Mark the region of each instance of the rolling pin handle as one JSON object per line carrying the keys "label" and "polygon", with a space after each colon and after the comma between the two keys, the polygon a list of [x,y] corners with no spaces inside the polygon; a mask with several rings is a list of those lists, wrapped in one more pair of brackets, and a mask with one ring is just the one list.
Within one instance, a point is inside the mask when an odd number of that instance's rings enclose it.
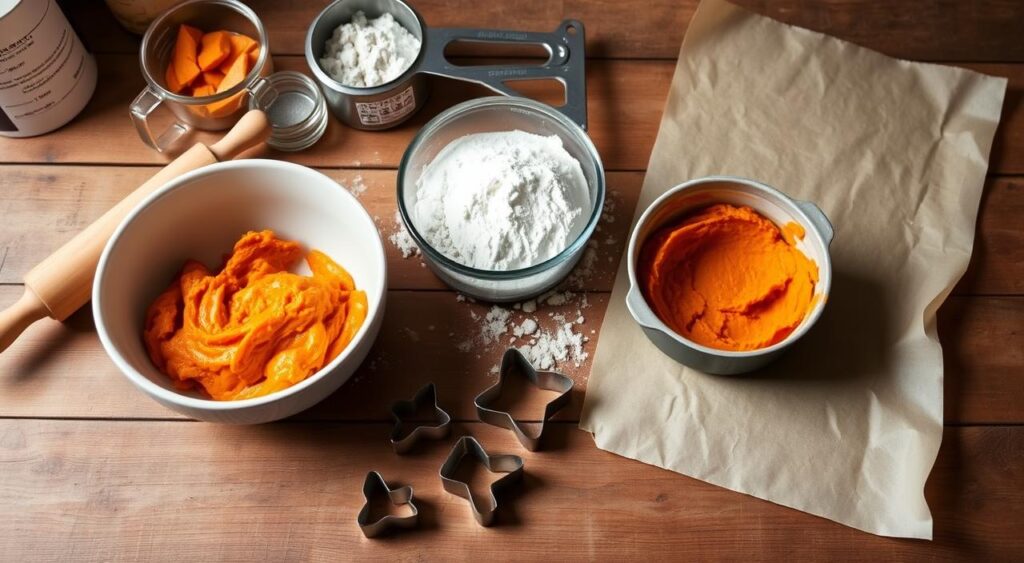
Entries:
{"label": "rolling pin handle", "polygon": [[14,341],[28,326],[37,321],[49,316],[49,311],[45,305],[30,289],[26,288],[20,299],[8,308],[0,313],[0,353],[7,349]]}
{"label": "rolling pin handle", "polygon": [[271,130],[269,119],[263,111],[257,109],[253,109],[244,114],[227,134],[208,148],[216,157],[221,162],[233,159],[243,152],[262,143],[269,137]]}
{"label": "rolling pin handle", "polygon": [[219,142],[209,146],[198,143],[186,151],[26,274],[25,278],[26,292],[18,302],[0,314],[0,352],[7,348],[31,323],[48,316],[62,322],[89,300],[98,261],[109,238],[127,214],[146,197],[174,178],[214,162],[230,160],[268,139],[271,129],[267,115],[259,110],[249,110]]}

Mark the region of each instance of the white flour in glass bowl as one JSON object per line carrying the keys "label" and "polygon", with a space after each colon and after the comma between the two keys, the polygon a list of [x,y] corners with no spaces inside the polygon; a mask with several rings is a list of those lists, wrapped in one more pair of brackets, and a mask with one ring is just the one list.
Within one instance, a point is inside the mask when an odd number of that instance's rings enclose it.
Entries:
{"label": "white flour in glass bowl", "polygon": [[451,142],[427,166],[418,180],[411,214],[416,228],[437,251],[460,264],[478,269],[507,271],[529,267],[554,257],[570,245],[585,228],[592,206],[587,182],[579,162],[568,153],[557,136],[546,137],[517,130],[466,135]]}

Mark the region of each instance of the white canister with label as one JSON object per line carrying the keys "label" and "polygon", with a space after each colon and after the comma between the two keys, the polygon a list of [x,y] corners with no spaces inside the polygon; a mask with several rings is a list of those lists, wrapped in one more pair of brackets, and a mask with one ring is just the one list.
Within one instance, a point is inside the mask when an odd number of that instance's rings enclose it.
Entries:
{"label": "white canister with label", "polygon": [[53,131],[70,121],[86,106],[96,87],[97,71],[95,59],[87,51],[55,0],[0,0],[0,136],[17,137],[29,137]]}

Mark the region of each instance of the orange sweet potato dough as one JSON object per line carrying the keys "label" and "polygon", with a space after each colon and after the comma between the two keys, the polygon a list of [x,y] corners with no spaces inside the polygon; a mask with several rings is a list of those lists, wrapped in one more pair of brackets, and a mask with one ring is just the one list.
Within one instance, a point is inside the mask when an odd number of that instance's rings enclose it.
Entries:
{"label": "orange sweet potato dough", "polygon": [[200,262],[188,261],[177,279],[147,310],[143,339],[153,363],[181,389],[199,388],[215,400],[238,400],[266,395],[299,383],[331,362],[348,346],[367,317],[368,304],[365,292],[357,289],[350,274],[324,254],[314,250],[305,257],[313,276],[303,276],[287,271],[301,258],[302,250],[297,242],[278,240],[271,230],[246,233],[236,244],[220,273],[213,274]]}
{"label": "orange sweet potato dough", "polygon": [[795,246],[796,239],[804,237],[803,229],[793,222],[781,229],[751,208],[717,203],[657,231],[643,243],[637,266],[639,281],[645,297],[657,316],[677,333],[699,344],[713,348],[734,351],[753,350],[770,346],[783,340],[798,326],[816,302],[814,292],[818,277],[818,266]]}

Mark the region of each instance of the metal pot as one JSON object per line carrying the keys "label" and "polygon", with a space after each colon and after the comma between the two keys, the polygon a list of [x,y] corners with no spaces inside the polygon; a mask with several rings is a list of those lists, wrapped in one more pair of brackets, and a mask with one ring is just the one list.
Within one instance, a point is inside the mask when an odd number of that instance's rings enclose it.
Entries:
{"label": "metal pot", "polygon": [[[767,364],[802,337],[819,318],[828,299],[832,277],[832,267],[828,249],[833,237],[833,227],[823,212],[812,202],[793,200],[780,191],[760,182],[739,177],[713,176],[688,181],[669,190],[647,208],[633,229],[628,248],[628,272],[630,287],[626,300],[628,310],[654,345],[677,362],[706,373],[728,375],[750,372]],[[703,346],[676,333],[657,316],[646,302],[636,276],[636,264],[642,245],[650,235],[661,227],[698,209],[714,203],[724,203],[751,208],[779,226],[793,221],[805,228],[805,238],[796,246],[818,265],[819,279],[815,289],[817,302],[798,327],[783,340],[769,347],[748,351],[728,351]]]}

